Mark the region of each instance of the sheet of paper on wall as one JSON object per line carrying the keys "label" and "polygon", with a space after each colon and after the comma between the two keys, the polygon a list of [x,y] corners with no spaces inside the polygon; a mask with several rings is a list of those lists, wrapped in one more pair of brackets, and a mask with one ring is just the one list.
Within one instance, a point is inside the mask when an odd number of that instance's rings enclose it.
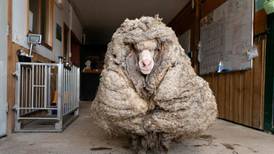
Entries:
{"label": "sheet of paper on wall", "polygon": [[246,57],[246,51],[250,49],[253,45],[253,10],[254,6],[253,1],[247,0],[228,0],[218,8],[201,20],[201,37],[200,70],[200,74],[207,74],[212,72],[216,72],[218,66],[221,60],[224,67],[228,70],[233,71],[249,69],[252,67],[252,60],[248,60]]}
{"label": "sheet of paper on wall", "polygon": [[182,47],[188,55],[191,55],[191,47],[190,49],[191,41],[191,30],[188,30],[182,34],[179,38],[179,41]]}

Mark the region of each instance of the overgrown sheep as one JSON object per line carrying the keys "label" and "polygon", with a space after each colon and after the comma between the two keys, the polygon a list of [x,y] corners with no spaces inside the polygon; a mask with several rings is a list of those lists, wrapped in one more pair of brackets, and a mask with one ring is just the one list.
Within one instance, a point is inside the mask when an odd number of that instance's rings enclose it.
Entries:
{"label": "overgrown sheep", "polygon": [[209,87],[208,83],[196,74],[191,66],[190,60],[180,45],[174,31],[163,23],[160,18],[156,17],[141,17],[140,19],[130,20],[126,19],[117,30],[114,34],[111,41],[108,45],[104,68],[101,75],[100,83],[96,97],[92,103],[92,117],[97,121],[98,125],[111,134],[118,135],[128,135],[132,140],[132,144],[136,152],[166,153],[170,143],[175,140],[185,139],[196,136],[207,129],[215,120],[217,113],[217,108],[215,98]]}

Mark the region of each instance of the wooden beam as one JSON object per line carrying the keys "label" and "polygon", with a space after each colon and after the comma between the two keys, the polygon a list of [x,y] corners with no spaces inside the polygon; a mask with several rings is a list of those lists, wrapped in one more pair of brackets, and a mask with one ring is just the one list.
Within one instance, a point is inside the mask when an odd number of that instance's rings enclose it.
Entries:
{"label": "wooden beam", "polygon": [[256,12],[254,18],[254,32],[255,36],[257,34],[264,33],[266,31],[267,27],[267,16],[265,11],[263,10],[259,10],[261,11]]}
{"label": "wooden beam", "polygon": [[207,1],[203,1],[202,6],[201,12],[201,16],[202,18],[204,17],[217,8],[225,2],[227,1],[225,0],[205,0]]}
{"label": "wooden beam", "polygon": [[197,73],[199,72],[199,68],[198,55],[199,50],[200,34],[200,27],[201,11],[201,4],[200,0],[195,0],[194,2],[195,14],[193,37],[192,36],[193,40],[193,48],[192,46],[193,58],[192,57],[193,66],[194,68]]}
{"label": "wooden beam", "polygon": [[9,0],[8,3],[8,25],[9,29],[8,38],[8,57],[7,74],[8,75],[7,82],[7,92],[8,98],[7,96],[8,106],[8,118],[7,133],[8,135],[12,133],[12,129],[14,128],[14,116],[12,108],[13,108],[14,101],[12,97],[12,91],[14,91],[13,82],[13,78],[10,74],[11,72],[10,68],[11,69],[13,61],[11,61],[12,53],[12,10],[13,0]]}

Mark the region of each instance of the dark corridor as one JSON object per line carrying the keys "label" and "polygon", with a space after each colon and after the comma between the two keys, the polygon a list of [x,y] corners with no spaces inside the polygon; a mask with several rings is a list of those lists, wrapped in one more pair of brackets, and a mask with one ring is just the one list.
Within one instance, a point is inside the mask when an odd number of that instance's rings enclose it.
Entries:
{"label": "dark corridor", "polygon": [[81,65],[80,63],[81,68],[80,79],[80,100],[83,101],[90,101],[94,99],[96,95],[97,89],[99,84],[100,74],[102,70],[103,66],[104,57],[106,50],[106,45],[87,45],[81,47],[80,59]]}

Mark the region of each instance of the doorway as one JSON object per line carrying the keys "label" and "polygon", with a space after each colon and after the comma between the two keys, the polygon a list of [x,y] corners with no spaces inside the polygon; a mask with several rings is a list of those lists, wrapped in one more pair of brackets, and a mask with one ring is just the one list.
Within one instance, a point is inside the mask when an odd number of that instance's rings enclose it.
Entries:
{"label": "doorway", "polygon": [[269,15],[267,20],[268,22],[268,27],[269,31],[268,33],[266,59],[266,69],[265,74],[266,72],[265,85],[265,107],[264,122],[264,126],[265,130],[270,131],[274,133],[274,54],[273,50],[274,44],[274,13],[273,13]]}

